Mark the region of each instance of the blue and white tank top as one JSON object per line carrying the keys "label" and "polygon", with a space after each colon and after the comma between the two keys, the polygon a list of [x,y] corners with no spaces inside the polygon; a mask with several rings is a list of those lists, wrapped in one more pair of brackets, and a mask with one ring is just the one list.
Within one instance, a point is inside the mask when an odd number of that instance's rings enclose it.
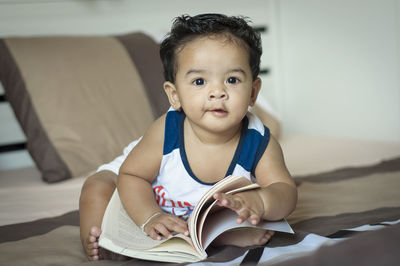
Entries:
{"label": "blue and white tank top", "polygon": [[[171,107],[166,116],[163,155],[159,173],[152,185],[158,203],[163,210],[174,215],[187,218],[201,197],[214,183],[207,183],[203,182],[196,177],[191,169],[186,155],[184,143],[183,124],[185,117],[184,111],[175,111]],[[261,121],[249,111],[243,119],[241,136],[233,158],[225,176],[234,175],[243,176],[254,182],[254,173],[258,162],[262,156],[269,142],[270,136],[269,129],[263,125]]]}

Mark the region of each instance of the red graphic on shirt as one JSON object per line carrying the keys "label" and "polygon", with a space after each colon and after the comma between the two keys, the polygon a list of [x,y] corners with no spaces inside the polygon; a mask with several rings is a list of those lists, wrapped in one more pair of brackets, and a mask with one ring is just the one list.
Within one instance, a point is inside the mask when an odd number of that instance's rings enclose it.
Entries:
{"label": "red graphic on shirt", "polygon": [[[173,215],[181,216],[185,216],[189,215],[192,211],[193,210],[193,206],[188,202],[184,201],[175,201],[169,198],[163,186],[157,186],[153,188],[157,202],[160,206],[170,208]],[[175,212],[178,211],[177,213]]]}

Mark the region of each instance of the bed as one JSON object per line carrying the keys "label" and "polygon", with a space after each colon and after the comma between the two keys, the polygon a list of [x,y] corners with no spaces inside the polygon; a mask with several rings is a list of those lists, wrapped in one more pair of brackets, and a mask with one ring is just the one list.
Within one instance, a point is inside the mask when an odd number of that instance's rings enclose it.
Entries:
{"label": "bed", "polygon": [[[155,265],[159,263],[137,260],[88,262],[80,244],[78,203],[81,187],[86,177],[95,171],[96,167],[120,154],[124,146],[142,134],[151,121],[167,109],[168,105],[162,91],[162,69],[158,57],[158,45],[150,38],[140,32],[126,35],[114,36],[9,38],[0,40],[0,80],[5,88],[6,96],[27,138],[26,146],[35,163],[35,167],[7,170],[0,170],[0,265]],[[209,249],[209,259],[192,265],[373,265],[398,265],[400,260],[398,249],[400,242],[400,143],[380,142],[310,136],[280,136],[278,121],[260,106],[255,110],[281,142],[287,165],[298,186],[299,200],[297,208],[287,219],[297,234],[277,233],[266,246],[246,248],[225,247]]]}

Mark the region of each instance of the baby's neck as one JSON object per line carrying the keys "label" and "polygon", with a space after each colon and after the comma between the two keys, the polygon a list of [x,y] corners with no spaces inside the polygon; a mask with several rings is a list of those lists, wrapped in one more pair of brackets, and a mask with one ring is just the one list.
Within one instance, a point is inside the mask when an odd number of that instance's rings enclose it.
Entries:
{"label": "baby's neck", "polygon": [[222,145],[233,142],[237,142],[240,137],[241,133],[242,123],[240,123],[237,127],[225,132],[220,133],[207,131],[195,126],[188,121],[188,119],[185,119],[184,124],[185,137],[188,137],[199,142],[204,145]]}
{"label": "baby's neck", "polygon": [[186,123],[184,129],[184,142],[186,155],[191,169],[196,177],[203,182],[208,183],[214,183],[225,177],[233,159],[241,136],[241,132],[242,124],[236,130],[232,130],[224,134],[210,134],[214,132],[204,132],[195,127],[191,127],[190,123]]}

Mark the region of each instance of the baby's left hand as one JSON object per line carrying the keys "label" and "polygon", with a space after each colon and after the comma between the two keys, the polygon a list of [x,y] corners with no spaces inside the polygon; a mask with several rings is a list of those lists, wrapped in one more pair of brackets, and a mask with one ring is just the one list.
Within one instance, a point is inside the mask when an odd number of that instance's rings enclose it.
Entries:
{"label": "baby's left hand", "polygon": [[238,193],[233,195],[222,193],[217,193],[212,196],[217,200],[217,205],[228,208],[234,211],[238,214],[237,223],[240,224],[247,220],[249,222],[254,225],[258,224],[263,218],[264,214],[264,209],[263,202],[256,190],[247,191]]}

